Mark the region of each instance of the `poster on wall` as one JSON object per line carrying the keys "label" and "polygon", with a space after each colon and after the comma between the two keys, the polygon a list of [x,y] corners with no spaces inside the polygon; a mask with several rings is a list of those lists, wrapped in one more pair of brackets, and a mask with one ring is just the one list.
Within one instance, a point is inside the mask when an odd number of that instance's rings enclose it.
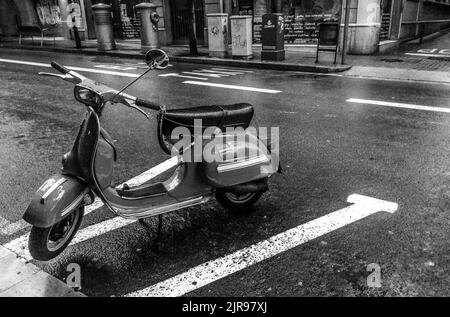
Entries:
{"label": "poster on wall", "polygon": [[57,0],[36,0],[36,9],[39,20],[41,25],[46,26],[53,26],[61,24],[61,14],[59,6]]}
{"label": "poster on wall", "polygon": [[71,0],[73,1],[69,1],[69,3],[66,8],[67,16],[67,20],[66,18],[67,26],[72,29],[75,25],[78,29],[82,29],[83,27],[82,11],[81,8],[80,0]]}

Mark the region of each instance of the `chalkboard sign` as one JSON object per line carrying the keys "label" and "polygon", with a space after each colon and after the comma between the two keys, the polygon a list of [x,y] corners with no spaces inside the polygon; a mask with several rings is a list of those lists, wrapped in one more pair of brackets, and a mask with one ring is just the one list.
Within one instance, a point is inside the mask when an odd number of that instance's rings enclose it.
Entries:
{"label": "chalkboard sign", "polygon": [[[284,33],[285,43],[303,44],[306,43],[317,43],[318,29],[319,24],[325,21],[338,21],[330,14],[321,14],[316,15],[310,14],[312,15],[284,15]],[[261,43],[261,31],[262,19],[259,17],[254,17],[254,43]]]}
{"label": "chalkboard sign", "polygon": [[122,21],[122,28],[123,36],[126,38],[139,38],[140,36],[140,22],[138,18],[130,18],[126,21]]}

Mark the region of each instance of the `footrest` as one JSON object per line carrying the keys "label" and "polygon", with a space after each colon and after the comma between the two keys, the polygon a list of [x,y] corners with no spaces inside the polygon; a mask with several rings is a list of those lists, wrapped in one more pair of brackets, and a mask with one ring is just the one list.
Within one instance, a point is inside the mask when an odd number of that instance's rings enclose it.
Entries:
{"label": "footrest", "polygon": [[158,183],[146,185],[143,185],[131,188],[126,184],[125,183],[122,189],[118,189],[116,190],[118,194],[122,197],[127,198],[142,198],[150,196],[155,196],[162,195],[167,193],[167,191],[163,183],[160,182]]}

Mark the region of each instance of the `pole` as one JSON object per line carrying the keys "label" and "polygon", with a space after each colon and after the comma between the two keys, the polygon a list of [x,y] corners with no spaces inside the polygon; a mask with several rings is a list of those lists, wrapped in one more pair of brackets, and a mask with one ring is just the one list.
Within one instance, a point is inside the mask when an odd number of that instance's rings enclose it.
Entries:
{"label": "pole", "polygon": [[190,54],[193,55],[198,55],[197,43],[196,26],[195,5],[195,1],[193,0],[189,0],[188,3],[189,17],[188,21],[189,27],[189,42]]}
{"label": "pole", "polygon": [[77,49],[81,49],[82,48],[81,41],[79,34],[78,29],[76,25],[76,17],[74,13],[76,12],[75,8],[73,5],[70,12],[71,17],[72,15],[72,19],[73,29],[72,27],[73,34]]}
{"label": "pole", "polygon": [[76,26],[76,25],[73,26],[73,30],[74,38],[76,43],[76,47],[77,49],[81,49],[82,48],[81,41],[79,34],[78,29]]}
{"label": "pole", "polygon": [[345,12],[344,21],[343,40],[342,47],[341,64],[345,64],[345,60],[347,47],[346,42],[347,44],[347,38],[349,22],[349,9],[350,11],[349,4],[350,0],[343,0],[342,0],[342,4],[345,1]]}

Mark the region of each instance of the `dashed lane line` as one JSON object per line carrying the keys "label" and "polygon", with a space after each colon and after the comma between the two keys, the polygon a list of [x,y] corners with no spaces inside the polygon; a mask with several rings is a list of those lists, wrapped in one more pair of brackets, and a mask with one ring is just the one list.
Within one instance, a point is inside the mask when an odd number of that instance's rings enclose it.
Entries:
{"label": "dashed lane line", "polygon": [[250,87],[246,86],[234,85],[229,85],[216,83],[206,82],[186,81],[182,83],[187,84],[205,86],[221,88],[239,90],[258,92],[273,94],[277,94],[282,92],[283,91],[269,89]]}
{"label": "dashed lane line", "polygon": [[208,78],[200,77],[189,76],[178,74],[180,73],[168,73],[166,74],[160,74],[157,76],[162,77],[174,77],[190,79],[201,80],[208,80]]}
{"label": "dashed lane line", "polygon": [[367,104],[381,106],[399,108],[401,108],[419,110],[428,111],[439,112],[450,113],[450,108],[436,107],[427,106],[412,104],[402,103],[373,100],[363,99],[352,98],[345,100],[350,103]]}
{"label": "dashed lane line", "polygon": [[[111,75],[126,77],[136,78],[140,76],[141,75],[137,74],[122,72],[103,70],[99,69],[85,68],[70,66],[64,66],[71,70],[83,72]],[[4,59],[0,59],[0,62],[25,65],[43,67],[49,68],[53,67],[50,64],[46,63],[41,63],[25,61],[18,60]]]}
{"label": "dashed lane line", "polygon": [[188,72],[184,71],[181,73],[184,74],[198,76],[203,76],[207,77],[216,78],[227,77],[231,75],[228,75],[224,74],[208,73],[192,72]]}

